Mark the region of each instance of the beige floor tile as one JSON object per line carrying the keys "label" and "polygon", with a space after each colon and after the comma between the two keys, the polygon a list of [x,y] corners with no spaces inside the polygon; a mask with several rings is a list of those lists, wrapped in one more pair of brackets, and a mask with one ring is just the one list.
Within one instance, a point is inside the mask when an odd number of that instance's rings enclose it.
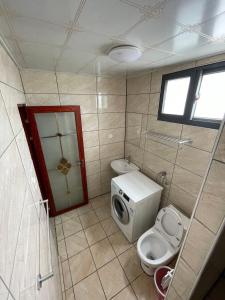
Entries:
{"label": "beige floor tile", "polygon": [[110,236],[109,235],[109,239],[117,255],[121,254],[122,253],[131,247],[132,247],[132,244],[126,239],[121,231],[118,232]]}
{"label": "beige floor tile", "polygon": [[87,299],[96,300],[101,300],[106,299],[99,280],[97,273],[96,272],[94,273],[83,280],[74,286],[74,291],[76,299],[77,300],[89,300]]}
{"label": "beige floor tile", "polygon": [[125,287],[128,285],[128,282],[121,266],[117,258],[114,259],[114,260],[104,266],[100,269],[98,271],[103,288],[107,298],[108,299],[112,298],[115,295]]}
{"label": "beige floor tile", "polygon": [[73,288],[71,288],[67,290],[65,292],[65,300],[75,300]]}
{"label": "beige floor tile", "polygon": [[80,218],[83,228],[85,229],[99,222],[99,221],[97,217],[97,216],[94,211],[89,211],[91,212],[88,212],[80,216]]}
{"label": "beige floor tile", "polygon": [[69,263],[71,272],[72,280],[73,284],[75,284],[86,277],[92,273],[96,270],[92,256],[90,251],[89,248],[85,250],[76,255],[69,259]]}
{"label": "beige floor tile", "polygon": [[63,228],[64,236],[67,237],[78,232],[82,230],[82,227],[80,221],[78,217],[73,217],[73,218],[69,220],[66,222],[62,223]]}
{"label": "beige floor tile", "polygon": [[58,241],[62,240],[64,237],[62,224],[58,224],[57,226],[56,224],[56,236]]}
{"label": "beige floor tile", "polygon": [[85,205],[78,208],[77,210],[79,215],[82,215],[92,211],[93,209],[91,203],[89,203]]}
{"label": "beige floor tile", "polygon": [[85,234],[88,241],[89,245],[92,245],[97,242],[105,238],[106,236],[106,235],[101,226],[99,222],[98,224],[92,226],[85,230]]}
{"label": "beige floor tile", "polygon": [[62,221],[61,216],[57,216],[53,219],[55,220],[55,225],[61,224]]}
{"label": "beige floor tile", "polygon": [[120,229],[119,228],[112,218],[112,217],[109,218],[102,221],[101,222],[103,228],[107,235],[108,236],[112,235],[114,233],[118,232]]}
{"label": "beige floor tile", "polygon": [[64,261],[62,264],[62,268],[63,278],[65,290],[70,288],[72,287],[71,272],[70,274],[69,264],[68,260]]}
{"label": "beige floor tile", "polygon": [[63,261],[67,259],[67,253],[66,248],[65,241],[64,239],[58,242],[58,252],[60,260],[61,261]]}
{"label": "beige floor tile", "polygon": [[110,204],[110,194],[106,194],[106,195],[99,196],[91,200],[90,202],[93,208],[93,209],[97,209],[101,207],[106,205],[109,206]]}
{"label": "beige floor tile", "polygon": [[111,209],[110,207],[106,205],[107,206],[103,206],[95,210],[95,212],[99,219],[101,221],[110,217],[111,215]]}
{"label": "beige floor tile", "polygon": [[70,257],[82,251],[88,247],[88,245],[86,237],[83,230],[79,232],[66,238],[65,240],[68,257]]}
{"label": "beige floor tile", "polygon": [[135,300],[137,299],[131,287],[132,286],[129,286],[127,287],[120,292],[114,297],[113,296],[112,300]]}
{"label": "beige floor tile", "polygon": [[118,257],[121,264],[125,272],[127,277],[130,282],[137,278],[142,272],[143,272],[140,264],[140,260],[137,254],[137,252],[136,248],[132,247],[123,253]]}
{"label": "beige floor tile", "polygon": [[65,222],[71,219],[72,218],[77,216],[78,214],[78,210],[76,209],[69,211],[65,213],[60,216],[61,217],[61,221],[64,222]]}
{"label": "beige floor tile", "polygon": [[105,239],[97,243],[90,247],[97,269],[98,268],[102,267],[105,264],[112,260],[116,256],[114,252],[112,247],[109,242],[108,239]]}
{"label": "beige floor tile", "polygon": [[154,285],[154,281],[153,277],[150,277],[143,273],[143,274],[136,279],[132,284],[132,286],[137,297],[137,299],[142,300],[158,300],[158,297],[157,292]]}

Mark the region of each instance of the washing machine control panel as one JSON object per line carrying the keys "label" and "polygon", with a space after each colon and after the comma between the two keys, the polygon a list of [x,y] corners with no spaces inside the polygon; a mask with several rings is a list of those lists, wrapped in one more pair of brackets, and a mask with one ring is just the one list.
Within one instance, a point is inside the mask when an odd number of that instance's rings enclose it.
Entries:
{"label": "washing machine control panel", "polygon": [[119,194],[123,196],[124,200],[125,199],[128,203],[130,199],[120,188],[119,193]]}

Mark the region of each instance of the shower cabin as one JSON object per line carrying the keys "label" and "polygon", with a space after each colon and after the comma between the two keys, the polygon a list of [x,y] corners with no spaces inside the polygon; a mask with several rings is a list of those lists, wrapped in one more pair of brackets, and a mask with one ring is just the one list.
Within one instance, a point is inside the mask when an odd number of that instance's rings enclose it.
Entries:
{"label": "shower cabin", "polygon": [[86,174],[84,151],[81,118],[79,106],[24,106],[19,106],[20,113],[31,154],[34,164],[43,198],[49,200],[50,216],[55,216],[88,203],[88,198]]}

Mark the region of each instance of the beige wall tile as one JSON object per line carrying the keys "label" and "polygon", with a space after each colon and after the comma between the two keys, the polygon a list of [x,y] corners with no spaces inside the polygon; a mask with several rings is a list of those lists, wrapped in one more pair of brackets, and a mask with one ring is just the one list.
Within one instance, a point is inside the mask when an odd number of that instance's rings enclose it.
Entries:
{"label": "beige wall tile", "polygon": [[183,299],[187,300],[188,299],[194,283],[196,279],[196,276],[189,266],[182,260],[184,259],[180,259],[179,261],[179,265],[178,265],[173,278],[172,284],[175,289],[176,290],[178,295]]}
{"label": "beige wall tile", "polygon": [[224,54],[221,54],[217,55],[201,59],[196,61],[196,66],[199,66],[213,63],[221,61],[224,61],[225,60],[225,56]]}
{"label": "beige wall tile", "polygon": [[133,145],[130,143],[125,143],[125,156],[130,156],[131,159],[133,163],[134,162],[139,166],[141,166],[143,162],[144,155],[144,151],[138,147],[134,145]]}
{"label": "beige wall tile", "polygon": [[198,193],[199,193],[203,178],[188,171],[184,169],[179,167],[180,166],[175,166],[172,182],[190,194],[197,197]]}
{"label": "beige wall tile", "polygon": [[79,105],[81,110],[81,114],[93,113],[97,113],[97,96],[95,95],[76,95],[60,94],[60,99],[61,105]]}
{"label": "beige wall tile", "polygon": [[130,78],[127,80],[127,94],[129,95],[134,94],[149,93],[150,91],[150,86],[151,74],[147,75],[141,76],[140,77]]}
{"label": "beige wall tile", "polygon": [[53,93],[58,93],[57,83],[56,80],[56,76],[54,72],[41,71],[35,70],[23,69],[21,72],[25,93]]}
{"label": "beige wall tile", "polygon": [[176,206],[176,207],[182,211],[189,217],[191,216],[195,203],[197,200],[197,198],[191,195],[187,192],[172,184],[170,189],[169,196],[169,203]]}
{"label": "beige wall tile", "polygon": [[145,146],[145,150],[146,150],[153,153],[154,154],[160,156],[160,157],[173,163],[175,162],[177,153],[177,149],[166,145],[161,143],[156,142],[150,139],[150,136],[146,141]]}
{"label": "beige wall tile", "polygon": [[96,77],[94,76],[80,75],[72,73],[57,72],[56,74],[58,83],[59,93],[78,94],[96,94]]}
{"label": "beige wall tile", "polygon": [[156,115],[158,115],[159,102],[160,98],[160,93],[156,93],[154,94],[150,94],[150,98],[149,109],[149,114]]}
{"label": "beige wall tile", "polygon": [[103,158],[111,157],[112,155],[112,154],[116,156],[123,156],[124,154],[124,144],[123,142],[119,142],[119,143],[110,144],[106,145],[101,145],[100,148],[100,159],[105,159]]}
{"label": "beige wall tile", "polygon": [[213,148],[218,131],[216,129],[212,129],[194,126],[186,125],[183,126],[182,134],[182,138],[187,139],[185,138],[189,138],[193,141],[192,142],[191,146],[207,151],[211,152]]}
{"label": "beige wall tile", "polygon": [[99,160],[99,148],[98,146],[96,147],[86,148],[85,151],[85,161],[88,162]]}
{"label": "beige wall tile", "polygon": [[98,95],[98,109],[99,113],[116,112],[125,112],[126,101],[126,97],[125,96],[111,95]]}
{"label": "beige wall tile", "polygon": [[181,132],[182,128],[182,125],[180,124],[173,123],[162,121],[157,120],[157,117],[155,116],[149,115],[148,122],[148,129],[152,131],[166,135],[170,135],[174,137],[180,137]]}
{"label": "beige wall tile", "polygon": [[97,186],[99,184],[100,186],[100,173],[96,173],[93,175],[87,176],[87,182],[88,188],[90,188],[94,186]]}
{"label": "beige wall tile", "polygon": [[156,173],[163,171],[166,171],[167,173],[167,177],[169,181],[171,180],[174,166],[173,164],[151,153],[146,151],[144,154],[144,161],[145,167],[149,168],[150,169]]}
{"label": "beige wall tile", "polygon": [[178,165],[192,172],[201,176],[204,176],[205,173],[210,159],[211,154],[208,152],[193,148],[189,146],[183,146],[178,150],[178,154],[176,162]]}
{"label": "beige wall tile", "polygon": [[120,142],[122,142],[124,141],[125,133],[125,128],[119,128],[115,129],[101,130],[99,132],[100,145],[109,144]]}
{"label": "beige wall tile", "polygon": [[156,93],[160,92],[161,86],[162,73],[160,71],[156,71],[152,73],[151,83],[151,87],[150,89],[151,93]]}
{"label": "beige wall tile", "polygon": [[111,94],[126,95],[126,79],[124,78],[110,77],[112,78],[102,77],[97,77],[97,92],[101,94]]}
{"label": "beige wall tile", "polygon": [[125,113],[105,113],[103,114],[99,114],[99,129],[105,129],[116,128],[125,127]]}
{"label": "beige wall tile", "polygon": [[28,105],[33,106],[47,106],[56,105],[60,105],[59,99],[59,95],[57,94],[26,94],[26,100],[28,104]]}
{"label": "beige wall tile", "polygon": [[225,215],[225,195],[223,198],[217,197],[208,193],[203,192],[198,204],[197,209],[195,215],[198,220],[199,220],[215,233],[217,232],[222,222]]}
{"label": "beige wall tile", "polygon": [[138,95],[128,95],[127,98],[127,112],[141,113],[145,113],[148,111],[149,101],[149,94],[140,94]]}
{"label": "beige wall tile", "polygon": [[99,144],[99,132],[97,131],[85,131],[87,132],[83,132],[83,136],[84,146],[86,148],[95,147],[93,146],[98,146]]}
{"label": "beige wall tile", "polygon": [[110,162],[114,160],[123,158],[123,155],[116,155],[118,156],[113,156],[105,158],[100,160],[101,164],[101,171],[107,171],[111,170],[111,166],[109,165],[112,163]]}
{"label": "beige wall tile", "polygon": [[136,126],[134,127],[127,127],[126,130],[126,141],[137,146],[140,146],[141,132],[141,128],[140,126]]}
{"label": "beige wall tile", "polygon": [[99,173],[100,171],[100,161],[94,161],[90,162],[87,162],[86,165],[86,172],[87,176],[95,174],[95,173]]}
{"label": "beige wall tile", "polygon": [[182,256],[187,263],[189,264],[196,274],[198,274],[200,270],[209,251],[215,236],[205,227],[200,223],[194,219],[193,218],[191,226],[188,233],[182,253]]}
{"label": "beige wall tile", "polygon": [[85,131],[93,131],[98,130],[98,118],[97,114],[85,114],[81,116],[82,124],[82,130]]}
{"label": "beige wall tile", "polygon": [[126,127],[133,126],[141,126],[142,122],[142,114],[134,113],[126,113]]}
{"label": "beige wall tile", "polygon": [[222,130],[218,145],[217,146],[216,152],[215,153],[214,158],[220,161],[225,162],[225,125],[223,129],[224,130]]}

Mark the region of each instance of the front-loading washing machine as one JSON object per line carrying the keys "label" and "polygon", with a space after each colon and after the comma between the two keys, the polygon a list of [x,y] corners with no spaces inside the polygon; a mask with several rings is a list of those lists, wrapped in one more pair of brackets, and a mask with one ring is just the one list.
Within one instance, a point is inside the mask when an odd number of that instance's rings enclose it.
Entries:
{"label": "front-loading washing machine", "polygon": [[140,172],[138,171],[134,171],[113,178],[111,182],[111,213],[113,218],[121,230],[129,241],[132,242],[136,241],[146,230],[154,225],[160,202],[162,187]]}

